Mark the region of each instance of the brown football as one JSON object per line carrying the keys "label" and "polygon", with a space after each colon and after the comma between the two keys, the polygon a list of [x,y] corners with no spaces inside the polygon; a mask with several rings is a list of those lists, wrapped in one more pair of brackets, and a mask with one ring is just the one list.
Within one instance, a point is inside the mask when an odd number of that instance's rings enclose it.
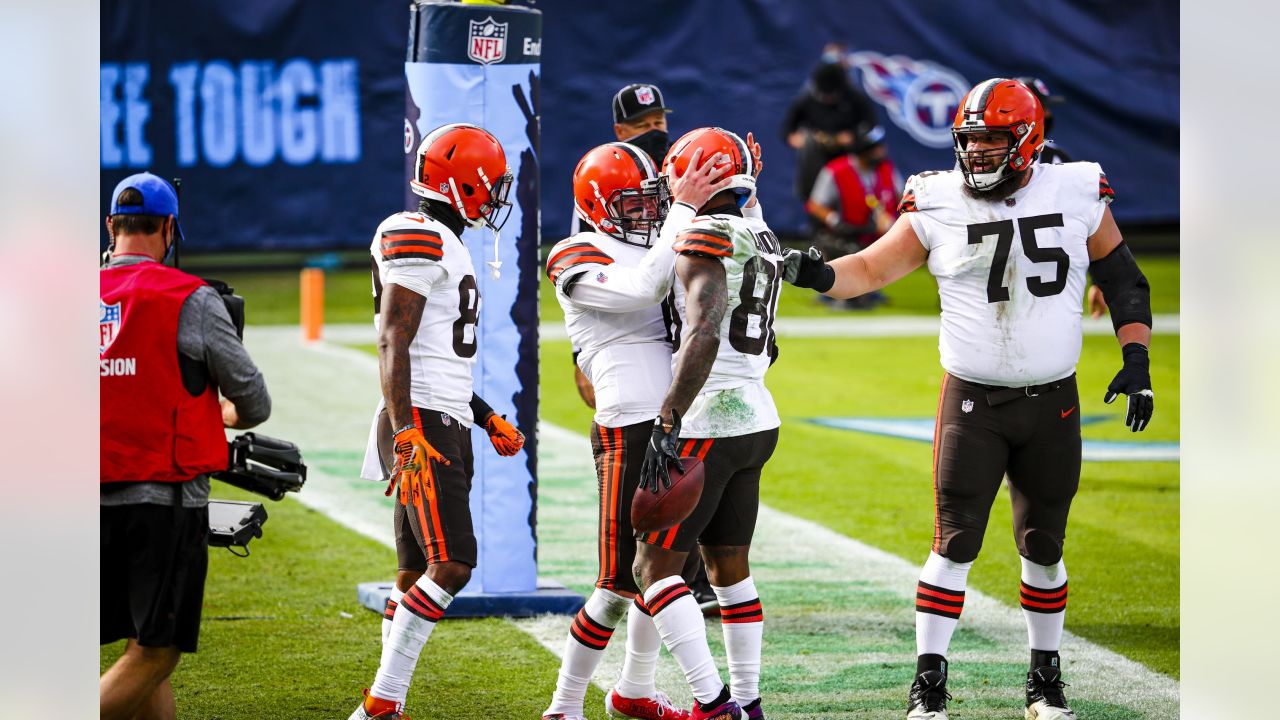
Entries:
{"label": "brown football", "polygon": [[700,500],[704,479],[703,461],[695,457],[681,458],[684,469],[683,473],[675,465],[670,466],[671,487],[666,489],[659,478],[657,494],[649,489],[637,489],[632,501],[631,518],[633,528],[637,531],[646,533],[666,530],[681,522],[690,515]]}

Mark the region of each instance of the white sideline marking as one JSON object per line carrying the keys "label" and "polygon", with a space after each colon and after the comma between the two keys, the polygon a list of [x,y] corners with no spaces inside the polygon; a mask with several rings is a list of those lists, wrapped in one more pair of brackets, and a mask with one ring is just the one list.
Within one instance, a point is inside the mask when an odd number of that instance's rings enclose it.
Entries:
{"label": "white sideline marking", "polygon": [[[272,419],[260,428],[266,434],[287,438],[321,459],[312,463],[306,488],[296,498],[346,526],[389,547],[395,547],[387,516],[391,504],[376,485],[325,469],[324,453],[362,453],[378,391],[376,360],[363,352],[326,343],[303,343],[297,327],[249,327],[245,340],[264,374],[274,401]],[[779,617],[787,608],[769,604],[770,588],[796,587],[819,577],[901,597],[903,622],[908,624],[919,566],[813,523],[762,505],[752,557],[753,573],[766,605]],[[539,424],[540,501],[539,510],[541,563],[559,568],[547,574],[583,591],[594,581],[596,494],[589,442],[583,436],[547,423]],[[1148,718],[1177,718],[1179,683],[1116,653],[1067,633],[1062,648],[1072,697],[1134,708]],[[950,656],[958,671],[967,662],[1025,663],[1025,627],[1021,611],[970,588],[961,627],[997,644],[994,649],[958,650]],[[775,661],[802,665],[815,676],[827,676],[843,667],[904,661],[901,656],[870,653],[847,655],[817,652],[801,657],[789,656]],[[550,616],[512,622],[558,656],[562,652],[571,617]],[[620,670],[625,638],[625,622],[610,644],[593,682],[607,690]],[[685,707],[691,698],[680,673],[665,651],[659,664],[658,684]],[[952,691],[965,698],[1019,698],[1020,688],[980,688],[955,686]],[[824,611],[820,621],[885,623],[885,617],[853,611],[835,615]],[[708,631],[721,668],[725,668],[715,622]],[[766,631],[764,672],[767,681],[770,666],[769,635]],[[975,706],[965,711],[966,717],[986,716]],[[906,677],[894,700],[905,698]],[[843,694],[852,697],[860,691],[851,687]]]}

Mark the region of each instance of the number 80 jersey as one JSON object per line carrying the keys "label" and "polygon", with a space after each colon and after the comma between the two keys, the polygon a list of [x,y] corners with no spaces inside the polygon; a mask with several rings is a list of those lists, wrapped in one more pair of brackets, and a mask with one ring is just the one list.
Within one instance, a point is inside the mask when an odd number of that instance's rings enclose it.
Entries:
{"label": "number 80 jersey", "polygon": [[1007,199],[982,200],[965,193],[960,171],[925,173],[908,178],[901,207],[928,253],[928,268],[937,281],[941,303],[941,331],[939,345],[942,366],[949,373],[971,382],[1003,386],[1036,385],[1063,378],[1074,372],[1081,350],[1081,321],[1085,274],[1089,265],[1087,239],[1097,231],[1113,192],[1096,163],[1077,162],[1057,165],[1035,164],[1031,180]]}
{"label": "number 80 jersey", "polygon": [[[683,419],[682,438],[736,437],[781,426],[775,405],[763,379],[777,352],[773,323],[780,293],[782,257],[778,240],[760,218],[720,214],[699,217],[676,235],[672,248],[676,253],[707,256],[721,261],[726,273],[727,306],[720,330],[720,342],[716,357],[705,384]],[[675,309],[673,337],[677,353],[685,319],[687,298],[683,286],[678,282],[674,290]]]}
{"label": "number 80 jersey", "polygon": [[414,406],[446,413],[469,427],[473,421],[470,405],[473,387],[472,372],[477,352],[477,327],[480,298],[470,254],[465,245],[448,227],[425,214],[406,212],[387,217],[375,232],[370,249],[373,260],[374,328],[380,328],[379,312],[383,287],[393,283],[424,296],[426,301],[416,335],[409,347],[411,382],[411,401]]}

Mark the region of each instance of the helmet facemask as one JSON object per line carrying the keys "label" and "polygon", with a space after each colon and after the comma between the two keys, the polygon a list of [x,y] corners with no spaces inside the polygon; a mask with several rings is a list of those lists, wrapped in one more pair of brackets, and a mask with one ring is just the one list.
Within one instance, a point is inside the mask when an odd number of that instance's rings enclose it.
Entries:
{"label": "helmet facemask", "polygon": [[[1022,123],[1012,128],[977,125],[952,129],[954,151],[966,185],[976,191],[986,192],[1027,170],[1035,159],[1034,155],[1028,160],[1022,152],[1023,146],[1033,134],[1035,123]],[[1001,135],[1007,138],[1006,145],[981,149],[970,149],[973,135]]]}
{"label": "helmet facemask", "polygon": [[597,224],[597,230],[617,240],[642,247],[650,247],[657,235],[665,218],[670,202],[669,192],[664,177],[642,180],[639,187],[620,188],[611,192],[608,198],[603,197],[596,182],[590,181],[596,192],[596,201],[603,210],[608,221]]}

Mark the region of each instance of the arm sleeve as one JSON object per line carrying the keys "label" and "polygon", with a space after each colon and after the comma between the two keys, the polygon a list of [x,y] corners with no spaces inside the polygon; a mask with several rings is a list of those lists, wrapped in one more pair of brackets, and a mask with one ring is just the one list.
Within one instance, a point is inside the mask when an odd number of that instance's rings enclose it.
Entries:
{"label": "arm sleeve", "polygon": [[180,341],[180,348],[189,356],[204,362],[212,380],[220,393],[234,404],[241,419],[249,424],[257,424],[267,420],[271,411],[271,400],[266,388],[264,379],[237,335],[230,317],[221,299],[212,288],[200,287],[183,304],[179,320],[179,336],[196,331],[199,357],[188,353]]}
{"label": "arm sleeve", "polygon": [[[623,267],[616,264],[588,266],[572,276],[560,279],[556,287],[568,296],[574,304],[584,308],[609,312],[629,312],[653,305],[661,301],[669,292],[673,278],[675,255],[672,246],[676,234],[692,220],[696,211],[685,203],[674,203],[669,211],[657,241],[639,265],[634,267]],[[594,273],[595,283],[582,277],[587,273]]]}
{"label": "arm sleeve", "polygon": [[469,405],[472,411],[473,417],[476,423],[480,423],[490,415],[494,413],[493,408],[486,403],[482,398],[473,392]]}
{"label": "arm sleeve", "polygon": [[392,265],[388,268],[386,276],[386,283],[393,283],[428,298],[431,290],[448,276],[448,271],[441,265],[435,262],[428,264],[406,265]]}

